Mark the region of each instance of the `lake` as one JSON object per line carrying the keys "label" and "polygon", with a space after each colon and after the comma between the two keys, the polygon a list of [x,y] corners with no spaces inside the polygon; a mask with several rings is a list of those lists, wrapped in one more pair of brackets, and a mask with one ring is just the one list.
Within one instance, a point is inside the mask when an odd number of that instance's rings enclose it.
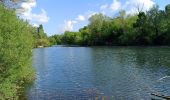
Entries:
{"label": "lake", "polygon": [[166,95],[170,95],[170,47],[51,47],[47,48],[39,48],[33,50],[33,65],[36,71],[36,79],[33,83],[27,90],[26,96],[28,100],[105,100],[150,100],[154,97],[149,94],[152,93],[160,93]]}

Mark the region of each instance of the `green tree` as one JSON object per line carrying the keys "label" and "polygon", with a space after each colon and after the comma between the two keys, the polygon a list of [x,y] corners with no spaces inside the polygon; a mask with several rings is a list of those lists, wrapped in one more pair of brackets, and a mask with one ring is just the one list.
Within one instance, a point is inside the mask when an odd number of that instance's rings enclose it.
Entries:
{"label": "green tree", "polygon": [[100,13],[101,14],[96,14],[89,18],[89,22],[90,22],[88,26],[89,32],[91,33],[91,37],[93,41],[91,41],[92,43],[91,44],[95,45],[99,44],[103,44],[101,43],[102,39],[102,29],[104,21],[110,20],[108,19],[110,18],[106,16]]}
{"label": "green tree", "polygon": [[154,44],[160,44],[161,40],[160,35],[161,37],[161,31],[160,33],[161,29],[160,31],[161,27],[160,24],[161,26],[160,22],[161,22],[160,16],[161,18],[160,13],[160,11],[158,6],[157,5],[153,6],[147,13],[148,21],[148,23],[150,27],[147,27],[152,30],[152,33],[149,33],[154,35],[154,41],[153,39]]}
{"label": "green tree", "polygon": [[92,38],[91,37],[91,33],[90,35],[89,30],[87,26],[84,27],[80,29],[79,30],[79,31],[82,35],[82,45],[86,45],[86,46],[91,44]]}
{"label": "green tree", "polygon": [[144,12],[140,12],[138,15],[138,18],[135,24],[134,23],[134,27],[136,30],[136,37],[135,41],[137,45],[147,45],[151,43],[152,42],[150,38],[150,32],[151,34],[150,30],[151,31],[149,28],[148,23],[148,18]]}
{"label": "green tree", "polygon": [[51,45],[61,44],[62,35],[55,35],[48,37],[50,44]]}
{"label": "green tree", "polygon": [[123,33],[120,37],[119,36],[120,42],[119,44],[124,45],[135,45],[134,41],[135,43],[135,39],[137,34],[136,35],[135,31],[133,27],[134,23],[136,23],[136,21],[138,17],[139,16],[133,15],[134,16],[130,15],[127,15],[126,19],[125,20],[124,30],[123,28],[124,32]]}
{"label": "green tree", "polygon": [[35,40],[34,44],[34,47],[45,47],[50,45],[48,38],[45,32],[44,31],[42,23],[41,25],[38,25],[40,26],[36,28],[36,32],[34,29],[34,40],[35,38],[34,42]]}
{"label": "green tree", "polygon": [[112,18],[107,16],[100,13],[94,15],[89,18],[89,22],[88,26],[86,26],[80,29],[79,32],[65,32],[61,40],[62,43],[67,44],[71,44],[92,45],[170,45],[170,4],[165,7],[165,10],[160,10],[158,6],[156,5],[154,6],[146,12],[140,12],[143,11],[138,8],[139,14],[135,15],[127,15],[125,11],[123,10],[120,11],[118,16]]}
{"label": "green tree", "polygon": [[39,37],[40,39],[47,38],[47,36],[45,32],[44,33],[43,25],[41,23],[38,28],[37,27]]}
{"label": "green tree", "polygon": [[0,3],[0,12],[1,10],[0,17],[0,100],[16,100],[20,94],[20,93],[18,90],[22,88],[23,83],[27,82],[32,80],[33,76],[34,76],[32,67],[31,62],[33,42],[32,30],[32,26],[31,26],[26,22],[18,18],[13,10],[7,9],[2,5]]}
{"label": "green tree", "polygon": [[78,44],[76,45],[82,45],[82,40],[83,42],[82,35],[80,32],[72,32],[66,31],[62,37],[62,40],[64,44],[74,45]]}
{"label": "green tree", "polygon": [[165,8],[165,15],[163,16],[165,16],[162,21],[162,24],[161,24],[163,27],[163,31],[166,35],[165,36],[165,43],[166,43],[170,45],[170,33],[169,35],[170,31],[170,4],[168,4]]}

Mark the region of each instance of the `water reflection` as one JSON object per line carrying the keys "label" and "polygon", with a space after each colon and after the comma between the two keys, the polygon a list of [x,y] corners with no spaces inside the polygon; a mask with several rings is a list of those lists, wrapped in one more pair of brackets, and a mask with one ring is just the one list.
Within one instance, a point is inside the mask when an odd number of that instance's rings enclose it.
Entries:
{"label": "water reflection", "polygon": [[170,81],[166,79],[159,82],[158,80],[163,77],[170,75],[170,48],[166,47],[104,47],[93,47],[89,48],[81,47],[53,47],[51,48],[43,48],[34,50],[34,58],[33,63],[37,72],[37,78],[33,85],[29,90],[27,96],[28,100],[41,100],[54,99],[52,100],[63,99],[68,100],[75,99],[79,100],[80,99],[86,100],[90,98],[93,99],[101,99],[105,96],[116,99],[135,100],[140,100],[142,99],[147,100],[151,99],[150,93],[155,92],[160,92],[164,94],[170,94]]}

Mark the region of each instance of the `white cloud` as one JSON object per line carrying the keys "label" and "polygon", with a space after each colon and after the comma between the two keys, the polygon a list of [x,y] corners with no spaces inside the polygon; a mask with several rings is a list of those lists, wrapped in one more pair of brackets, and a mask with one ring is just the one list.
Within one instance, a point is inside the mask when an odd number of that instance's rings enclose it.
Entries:
{"label": "white cloud", "polygon": [[24,9],[26,11],[31,11],[32,7],[35,7],[36,5],[36,0],[26,0],[28,1],[21,4],[22,9]]}
{"label": "white cloud", "polygon": [[27,12],[23,13],[23,17],[26,19],[28,19],[34,22],[41,23],[39,24],[45,23],[49,21],[49,17],[47,15],[45,10],[43,9],[41,9],[41,13],[37,14],[29,12]]}
{"label": "white cloud", "polygon": [[84,21],[85,19],[86,18],[82,15],[77,15],[79,16],[75,19],[78,21]]}
{"label": "white cloud", "polygon": [[64,33],[66,31],[73,31],[74,25],[86,20],[86,17],[82,15],[78,15],[74,20],[65,20],[63,25],[60,25],[59,29],[58,30],[59,32]]}
{"label": "white cloud", "polygon": [[77,21],[73,20],[65,20],[64,23],[63,27],[62,25],[62,30],[61,31],[63,32],[68,31],[72,31],[74,26],[75,23],[76,25]]}
{"label": "white cloud", "polygon": [[60,25],[58,28],[58,32],[63,33],[66,31],[73,31],[74,27],[75,24],[79,24],[81,22],[85,21],[93,15],[97,14],[97,12],[89,11],[88,12],[82,15],[78,15],[75,19],[71,20],[64,20],[64,24]]}
{"label": "white cloud", "polygon": [[35,23],[31,24],[35,27],[38,27],[39,25]]}
{"label": "white cloud", "polygon": [[125,4],[125,6],[124,4],[122,8],[126,10],[128,14],[132,14],[138,12],[138,10],[141,11],[146,11],[150,9],[155,3],[153,0],[127,0]]}
{"label": "white cloud", "polygon": [[100,10],[104,10],[108,8],[108,4],[105,4],[100,6]]}
{"label": "white cloud", "polygon": [[121,9],[124,10],[129,14],[133,14],[137,12],[138,12],[138,10],[142,11],[146,11],[150,9],[155,3],[154,0],[126,0],[125,3],[123,3],[119,0],[112,0],[114,1],[110,4],[105,4],[101,6],[100,7],[100,11],[98,11],[104,14],[112,14],[112,16],[114,12],[115,13],[121,10]]}
{"label": "white cloud", "polygon": [[117,0],[113,0],[113,2],[110,6],[111,10],[114,12],[120,9],[121,7],[121,2]]}
{"label": "white cloud", "polygon": [[126,0],[125,3],[123,3],[119,0],[112,0],[114,1],[110,4],[105,4],[101,5],[98,12],[94,11],[88,11],[85,13],[81,15],[78,15],[75,19],[71,20],[65,20],[63,25],[60,26],[58,30],[61,30],[58,32],[62,33],[66,31],[72,31],[74,29],[74,25],[79,23],[83,21],[85,21],[92,16],[98,13],[102,13],[107,15],[111,15],[111,16],[122,9],[123,11],[124,9],[127,13],[128,14],[133,14],[137,12],[137,8],[138,8],[143,11],[147,11],[148,10],[155,4],[154,0]]}
{"label": "white cloud", "polygon": [[86,14],[87,18],[89,18],[94,15],[100,12],[88,11]]}
{"label": "white cloud", "polygon": [[47,15],[46,11],[43,9],[41,9],[41,12],[37,14],[38,13],[33,13],[32,10],[33,7],[36,7],[36,0],[27,0],[27,1],[22,3],[21,5],[21,9],[17,9],[17,13],[23,18],[28,20],[37,24],[41,24],[46,23],[49,21],[49,17]]}

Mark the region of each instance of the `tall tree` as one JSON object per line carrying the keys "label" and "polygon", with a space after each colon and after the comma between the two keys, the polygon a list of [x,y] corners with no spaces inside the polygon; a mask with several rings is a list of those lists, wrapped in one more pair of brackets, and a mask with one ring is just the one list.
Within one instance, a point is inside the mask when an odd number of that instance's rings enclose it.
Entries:
{"label": "tall tree", "polygon": [[110,18],[100,13],[98,14],[96,14],[89,18],[89,22],[90,22],[88,26],[89,30],[89,31],[91,34],[92,40],[93,38],[92,44],[100,44],[102,35],[102,29],[104,21],[108,21]]}
{"label": "tall tree", "polygon": [[43,25],[41,23],[38,28],[37,27],[39,37],[40,39],[45,38],[47,37],[46,33],[44,31]]}
{"label": "tall tree", "polygon": [[138,15],[138,18],[135,24],[134,23],[134,27],[136,30],[136,35],[137,33],[136,38],[135,40],[136,44],[141,45],[145,45],[150,44],[151,40],[149,34],[150,36],[150,32],[148,31],[150,31],[148,25],[148,18],[144,12],[140,12]]}
{"label": "tall tree", "polygon": [[32,32],[32,27],[26,22],[18,18],[13,10],[8,9],[1,4],[0,5],[0,100],[18,100],[18,89],[24,88],[20,85],[22,84],[29,81],[33,78],[33,72],[31,64],[32,48],[33,41]]}

